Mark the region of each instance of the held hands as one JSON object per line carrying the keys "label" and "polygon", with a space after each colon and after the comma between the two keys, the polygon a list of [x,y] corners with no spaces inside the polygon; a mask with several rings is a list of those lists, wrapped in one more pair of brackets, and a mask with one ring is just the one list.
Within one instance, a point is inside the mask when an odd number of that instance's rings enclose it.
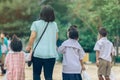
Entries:
{"label": "held hands", "polygon": [[32,54],[30,52],[28,55],[28,61],[31,61],[31,58]]}
{"label": "held hands", "polygon": [[32,48],[31,46],[27,46],[26,49],[27,52],[30,52]]}
{"label": "held hands", "polygon": [[29,57],[29,62],[31,60],[32,52],[32,47],[31,46],[27,46],[26,49],[27,52],[30,53],[28,59]]}

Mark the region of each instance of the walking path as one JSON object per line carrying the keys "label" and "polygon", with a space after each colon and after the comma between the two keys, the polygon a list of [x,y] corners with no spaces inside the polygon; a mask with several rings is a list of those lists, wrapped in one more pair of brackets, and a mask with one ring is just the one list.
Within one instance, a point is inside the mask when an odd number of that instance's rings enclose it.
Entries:
{"label": "walking path", "polygon": [[[98,80],[97,77],[97,73],[96,75],[97,71],[97,68],[95,64],[88,64],[90,65],[86,65],[86,69],[88,74],[91,76],[91,80]],[[61,76],[62,74],[61,75],[62,70],[62,66],[61,63],[56,63],[54,70],[53,79],[56,80],[62,80]],[[120,65],[117,65],[112,67],[112,71],[114,72],[116,80],[120,80]],[[31,66],[30,68],[26,66],[26,70],[25,68],[26,72],[25,70],[26,76],[25,74],[26,78],[25,80],[32,80],[32,70]],[[42,75],[42,80],[44,80],[43,77],[43,72]],[[0,80],[2,80],[2,76],[0,76]],[[49,69],[49,66],[48,67]]]}

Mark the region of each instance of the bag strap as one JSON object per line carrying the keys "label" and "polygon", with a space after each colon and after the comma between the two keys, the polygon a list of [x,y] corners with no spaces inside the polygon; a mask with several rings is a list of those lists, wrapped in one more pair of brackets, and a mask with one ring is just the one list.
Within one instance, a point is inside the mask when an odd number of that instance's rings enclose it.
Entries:
{"label": "bag strap", "polygon": [[32,57],[33,55],[35,50],[42,37],[46,30],[49,23],[48,21],[46,25],[46,26],[43,32],[38,40],[38,41],[34,48],[32,52],[33,52]]}

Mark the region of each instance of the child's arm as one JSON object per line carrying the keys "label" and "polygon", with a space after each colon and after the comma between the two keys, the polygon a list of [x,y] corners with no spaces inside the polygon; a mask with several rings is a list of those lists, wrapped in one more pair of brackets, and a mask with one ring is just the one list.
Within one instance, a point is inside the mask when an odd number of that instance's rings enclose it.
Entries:
{"label": "child's arm", "polygon": [[116,51],[114,47],[112,47],[111,53],[111,57],[116,56]]}
{"label": "child's arm", "polygon": [[22,52],[24,53],[24,58],[26,62],[31,60],[31,53],[26,52]]}
{"label": "child's arm", "polygon": [[66,46],[65,48],[65,46],[61,46],[58,48],[58,52],[61,53],[65,53]]}
{"label": "child's arm", "polygon": [[96,52],[96,65],[98,68],[99,64],[99,60],[100,48],[101,44],[97,41],[94,47],[94,49]]}
{"label": "child's arm", "polygon": [[8,53],[5,58],[4,67],[4,69],[7,69],[8,65],[9,58],[8,60],[9,56],[9,53]]}
{"label": "child's arm", "polygon": [[99,53],[100,55],[99,51],[96,51],[96,62],[97,68],[99,65]]}
{"label": "child's arm", "polygon": [[85,55],[85,53],[82,47],[80,50],[78,50],[80,61],[80,65],[81,63],[82,70],[85,70],[85,65],[84,67],[83,59]]}
{"label": "child's arm", "polygon": [[116,51],[114,47],[112,47],[111,52],[112,63],[111,61],[112,66],[111,67],[113,66],[115,55],[116,57]]}
{"label": "child's arm", "polygon": [[85,70],[86,69],[84,64],[82,59],[81,61],[80,59],[80,63],[82,67],[82,70]]}

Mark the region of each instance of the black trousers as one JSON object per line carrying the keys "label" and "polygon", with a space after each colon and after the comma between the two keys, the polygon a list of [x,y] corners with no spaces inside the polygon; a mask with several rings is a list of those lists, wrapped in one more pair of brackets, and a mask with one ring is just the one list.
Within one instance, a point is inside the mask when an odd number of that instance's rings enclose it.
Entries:
{"label": "black trousers", "polygon": [[52,80],[52,76],[55,63],[55,58],[51,58],[45,59],[33,57],[33,80],[41,80],[40,76],[41,74],[42,68],[43,68],[45,80]]}
{"label": "black trousers", "polygon": [[74,74],[62,73],[62,77],[63,79],[61,80],[82,80],[81,74],[76,74],[72,73]]}

